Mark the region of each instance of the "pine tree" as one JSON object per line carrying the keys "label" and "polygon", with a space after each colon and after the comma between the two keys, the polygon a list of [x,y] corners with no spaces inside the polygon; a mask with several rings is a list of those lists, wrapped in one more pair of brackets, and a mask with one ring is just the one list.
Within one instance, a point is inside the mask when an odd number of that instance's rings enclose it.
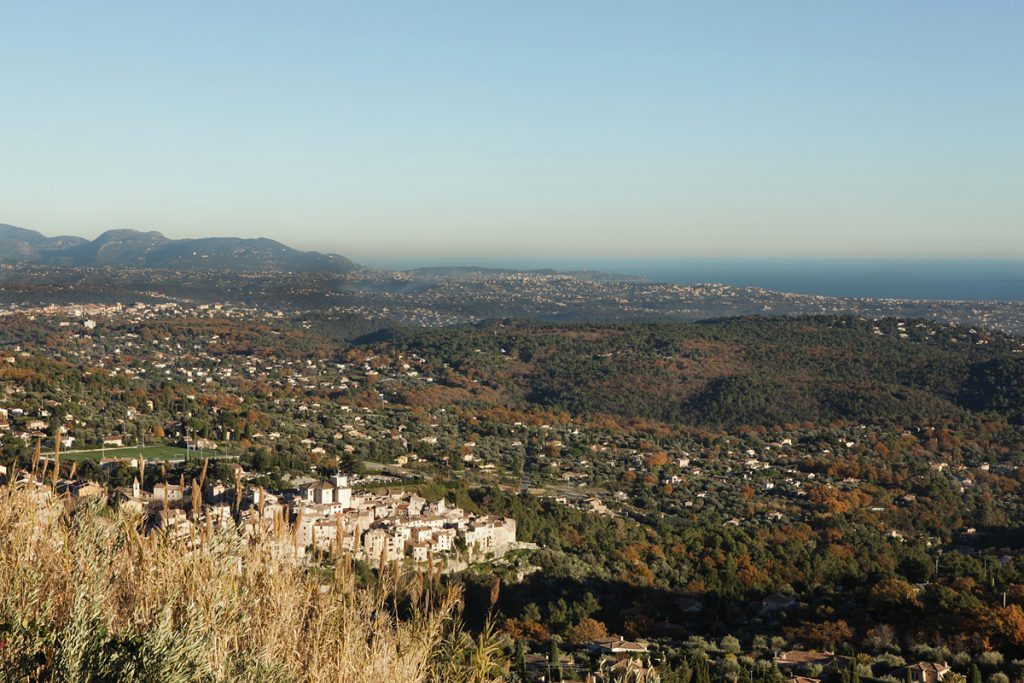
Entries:
{"label": "pine tree", "polygon": [[980,671],[976,664],[972,663],[969,674],[968,683],[981,683],[982,680]]}
{"label": "pine tree", "polygon": [[525,649],[522,641],[518,639],[515,643],[514,656],[514,661],[515,671],[521,682],[525,682],[527,678],[525,658]]}
{"label": "pine tree", "polygon": [[702,653],[698,653],[694,656],[693,669],[693,683],[710,683],[710,672],[708,662],[706,656]]}
{"label": "pine tree", "polygon": [[561,662],[562,655],[557,641],[553,638],[550,642],[549,657],[549,668],[552,673],[551,680],[556,681],[562,681]]}
{"label": "pine tree", "polygon": [[679,683],[693,683],[693,673],[688,660],[684,658],[675,671],[675,675]]}

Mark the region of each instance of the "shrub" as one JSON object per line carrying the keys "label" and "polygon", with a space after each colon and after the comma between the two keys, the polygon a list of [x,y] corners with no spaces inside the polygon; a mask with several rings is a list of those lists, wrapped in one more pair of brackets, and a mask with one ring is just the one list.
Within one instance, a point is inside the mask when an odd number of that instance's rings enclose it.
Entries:
{"label": "shrub", "polygon": [[889,653],[885,653],[874,658],[874,662],[882,672],[891,672],[897,669],[902,669],[906,664],[905,660],[901,657],[897,655]]}
{"label": "shrub", "polygon": [[724,652],[730,654],[738,654],[741,650],[741,646],[738,639],[731,635],[726,635],[720,640],[719,649]]}
{"label": "shrub", "polygon": [[144,532],[140,517],[107,508],[102,501],[81,508],[72,516],[45,490],[16,485],[0,488],[0,664],[0,680],[184,682],[257,681],[300,681],[427,680],[432,658],[457,610],[458,594],[441,588],[434,576],[405,576],[386,566],[374,588],[357,588],[353,572],[340,560],[330,576],[295,561],[286,524],[277,533],[246,539],[232,526],[218,530],[207,527],[179,540],[164,532]]}
{"label": "shrub", "polygon": [[979,667],[986,670],[992,670],[1001,666],[1003,662],[1003,655],[997,651],[987,651],[979,654],[975,660]]}

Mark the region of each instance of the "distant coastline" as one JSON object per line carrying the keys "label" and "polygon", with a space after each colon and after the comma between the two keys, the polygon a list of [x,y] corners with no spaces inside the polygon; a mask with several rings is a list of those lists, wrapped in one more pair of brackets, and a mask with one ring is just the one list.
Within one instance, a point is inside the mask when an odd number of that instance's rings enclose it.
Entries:
{"label": "distant coastline", "polygon": [[393,268],[463,265],[520,269],[524,270],[546,268],[562,271],[592,270],[645,276],[649,281],[685,285],[712,282],[742,287],[757,287],[782,292],[839,297],[849,297],[972,301],[1024,301],[1024,259],[776,259],[694,258],[690,259],[628,260],[582,259],[519,261],[512,259],[465,259],[465,264],[453,259],[429,261],[408,261],[385,264]]}

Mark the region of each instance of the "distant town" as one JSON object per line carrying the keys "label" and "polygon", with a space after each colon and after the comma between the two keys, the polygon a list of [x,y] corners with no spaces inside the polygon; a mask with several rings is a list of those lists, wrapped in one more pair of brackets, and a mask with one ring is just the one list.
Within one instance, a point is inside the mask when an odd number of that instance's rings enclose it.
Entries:
{"label": "distant town", "polygon": [[1024,303],[1013,301],[943,301],[824,297],[710,283],[688,286],[648,282],[638,277],[592,272],[511,271],[480,269],[427,269],[399,272],[365,268],[344,273],[318,272],[246,273],[121,267],[59,267],[30,264],[4,264],[0,258],[0,313],[39,311],[49,305],[120,305],[175,303],[187,307],[203,304],[257,308],[285,315],[332,321],[337,330],[353,338],[391,326],[439,327],[504,318],[564,322],[645,322],[692,321],[729,316],[854,315],[869,318],[918,318],[1024,334]]}

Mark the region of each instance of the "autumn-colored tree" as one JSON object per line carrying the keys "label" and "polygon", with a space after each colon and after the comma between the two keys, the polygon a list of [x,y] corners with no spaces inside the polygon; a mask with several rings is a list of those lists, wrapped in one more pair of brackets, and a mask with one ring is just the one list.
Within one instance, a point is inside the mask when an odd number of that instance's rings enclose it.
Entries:
{"label": "autumn-colored tree", "polygon": [[626,619],[623,625],[623,631],[625,636],[631,638],[639,638],[650,634],[655,625],[654,619],[649,615],[639,615]]}
{"label": "autumn-colored tree", "polygon": [[575,644],[582,644],[592,642],[599,639],[606,638],[608,634],[607,628],[603,622],[588,617],[583,619],[569,630],[568,637],[569,641]]}
{"label": "autumn-colored tree", "polygon": [[904,579],[897,577],[891,577],[878,582],[870,590],[870,598],[886,608],[905,606],[920,606],[920,601],[917,596],[917,590]]}
{"label": "autumn-colored tree", "polygon": [[1019,605],[1012,604],[1004,608],[1000,607],[993,610],[989,620],[989,627],[1013,645],[1018,646],[1024,644],[1024,612]]}
{"label": "autumn-colored tree", "polygon": [[803,634],[803,637],[807,640],[820,645],[826,649],[833,650],[840,644],[852,640],[853,633],[846,621],[841,620],[816,623],[807,623],[795,632]]}
{"label": "autumn-colored tree", "polygon": [[646,467],[650,470],[655,470],[667,464],[668,460],[667,452],[662,451],[657,451],[648,454],[645,459]]}
{"label": "autumn-colored tree", "polygon": [[550,631],[542,624],[533,620],[525,619],[507,618],[502,626],[502,630],[506,632],[512,640],[518,641],[523,640],[537,642],[543,642],[549,640],[551,636]]}
{"label": "autumn-colored tree", "polygon": [[1024,584],[1018,583],[1013,583],[1008,586],[1006,591],[1008,599],[1014,602],[1024,602]]}

